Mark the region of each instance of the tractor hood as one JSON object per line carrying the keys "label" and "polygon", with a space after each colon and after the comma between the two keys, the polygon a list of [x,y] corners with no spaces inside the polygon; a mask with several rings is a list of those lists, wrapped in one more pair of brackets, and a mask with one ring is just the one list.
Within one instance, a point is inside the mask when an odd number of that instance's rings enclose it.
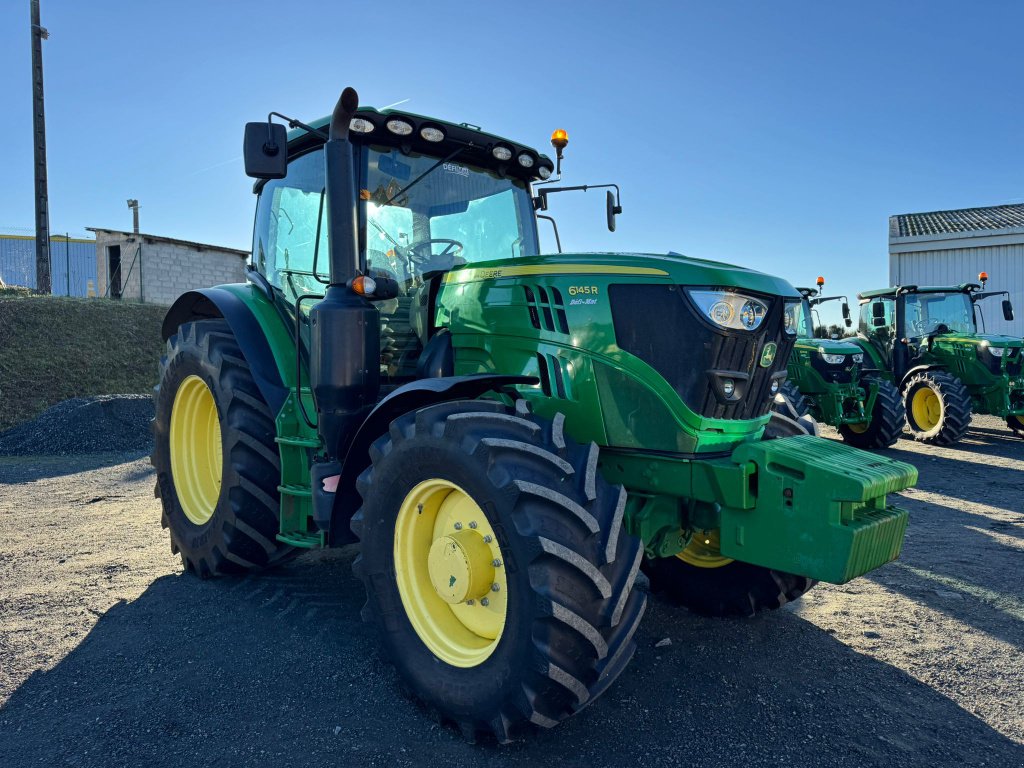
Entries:
{"label": "tractor hood", "polygon": [[676,253],[662,254],[628,253],[563,253],[476,263],[452,271],[447,277],[446,282],[462,283],[476,280],[535,275],[622,275],[624,282],[635,282],[637,278],[687,286],[731,288],[787,297],[799,298],[799,294],[793,286],[783,279],[745,268],[714,261],[688,257]]}
{"label": "tractor hood", "polygon": [[1024,341],[1020,338],[997,334],[970,334],[950,333],[933,336],[935,342],[945,342],[957,344],[974,345],[982,347],[1015,348],[1024,346]]}
{"label": "tractor hood", "polygon": [[862,351],[859,345],[848,341],[827,339],[811,338],[798,338],[796,344],[798,348],[815,351],[822,351],[827,354],[843,355],[858,354]]}

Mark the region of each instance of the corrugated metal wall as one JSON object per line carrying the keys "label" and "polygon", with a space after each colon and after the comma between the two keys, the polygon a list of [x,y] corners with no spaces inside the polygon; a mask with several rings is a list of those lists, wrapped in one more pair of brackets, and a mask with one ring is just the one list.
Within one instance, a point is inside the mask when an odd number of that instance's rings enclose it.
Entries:
{"label": "corrugated metal wall", "polygon": [[[86,297],[89,280],[96,287],[97,271],[95,241],[51,235],[50,244],[52,294]],[[6,284],[36,288],[35,248],[35,238],[30,236],[0,234],[0,276]]]}
{"label": "corrugated metal wall", "polygon": [[892,284],[942,285],[976,282],[979,272],[986,271],[990,275],[987,290],[1009,290],[1013,304],[1015,319],[1011,324],[1003,320],[999,299],[995,297],[985,300],[981,304],[988,332],[1024,337],[1024,244],[1014,244],[942,250],[924,250],[912,253],[890,253],[890,279]]}

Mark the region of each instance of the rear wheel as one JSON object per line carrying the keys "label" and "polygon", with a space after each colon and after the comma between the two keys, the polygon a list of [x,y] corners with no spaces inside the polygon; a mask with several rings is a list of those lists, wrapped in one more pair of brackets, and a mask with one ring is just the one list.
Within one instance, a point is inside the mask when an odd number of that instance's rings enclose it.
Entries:
{"label": "rear wheel", "polygon": [[362,544],[354,569],[368,592],[363,618],[377,626],[384,649],[409,690],[440,718],[456,722],[468,738],[485,731],[506,742],[515,725],[528,721],[549,728],[594,701],[623,670],[635,650],[633,636],[645,606],[645,593],[634,588],[641,555],[640,541],[622,529],[625,492],[604,482],[597,470],[597,446],[578,446],[563,436],[561,416],[551,423],[487,400],[439,404],[398,418],[371,449],[372,464],[357,481],[364,504],[351,523]]}
{"label": "rear wheel", "polygon": [[162,526],[169,529],[172,553],[180,553],[185,568],[203,577],[268,567],[290,556],[295,550],[277,541],[279,457],[275,442],[274,420],[255,383],[228,323],[216,319],[186,323],[168,340],[166,356],[161,359],[160,383],[155,393],[154,450],[151,459],[157,473],[156,492],[162,503]]}
{"label": "rear wheel", "polygon": [[967,433],[971,420],[971,401],[967,388],[958,378],[944,371],[934,370],[921,372],[911,377],[904,388],[904,398],[907,423],[915,440],[932,444],[947,445],[957,442]]}
{"label": "rear wheel", "polygon": [[862,449],[874,449],[891,447],[897,442],[902,432],[906,419],[906,410],[897,388],[887,379],[864,380],[865,389],[874,383],[878,388],[870,423],[844,424],[839,427],[839,431],[845,442]]}

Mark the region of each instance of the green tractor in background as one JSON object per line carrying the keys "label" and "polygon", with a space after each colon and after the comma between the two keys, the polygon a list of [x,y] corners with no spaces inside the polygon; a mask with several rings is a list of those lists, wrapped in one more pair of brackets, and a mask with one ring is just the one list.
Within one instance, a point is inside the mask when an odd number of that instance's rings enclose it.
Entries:
{"label": "green tractor in background", "polygon": [[816,338],[814,320],[815,308],[827,302],[841,300],[843,317],[846,327],[852,326],[848,302],[845,296],[821,296],[825,278],[817,277],[817,289],[797,288],[803,298],[799,305],[793,305],[786,319],[787,326],[796,328],[797,339],[788,364],[788,377],[777,400],[776,410],[791,417],[808,415],[817,422],[835,427],[846,442],[859,448],[872,449],[891,447],[897,441],[903,429],[905,413],[900,392],[884,374],[865,365],[865,353],[854,339]]}
{"label": "green tractor in background", "polygon": [[1007,291],[983,291],[988,275],[982,271],[978,283],[928,287],[908,285],[861,292],[858,340],[873,368],[882,371],[903,393],[907,423],[916,440],[945,446],[964,437],[973,413],[990,414],[1005,419],[1009,429],[1024,438],[1024,355],[1022,339],[978,332],[978,318],[985,324],[980,302],[989,297],[1002,296],[1001,308],[1006,321],[1013,320],[1013,311]]}
{"label": "green tractor in background", "polygon": [[[354,568],[368,594],[363,613],[409,690],[468,737],[487,732],[504,741],[524,722],[549,728],[592,702],[620,675],[631,657],[647,595],[637,585],[641,564],[685,605],[708,615],[748,614],[796,599],[818,580],[844,583],[899,556],[908,516],[886,499],[917,481],[914,467],[807,435],[764,440],[796,331],[783,321],[801,297],[781,279],[737,267],[670,254],[539,254],[537,222],[553,194],[583,187],[556,187],[567,135],[556,131],[557,165],[535,150],[473,127],[396,111],[359,108],[355,91],[346,88],[331,118],[312,124],[248,123],[243,155],[258,198],[249,282],[188,292],[169,309],[162,331],[167,343],[156,400],[154,462],[165,527],[187,570],[203,577],[270,568],[302,550],[360,542]],[[612,185],[604,185],[609,229],[622,208]]]}

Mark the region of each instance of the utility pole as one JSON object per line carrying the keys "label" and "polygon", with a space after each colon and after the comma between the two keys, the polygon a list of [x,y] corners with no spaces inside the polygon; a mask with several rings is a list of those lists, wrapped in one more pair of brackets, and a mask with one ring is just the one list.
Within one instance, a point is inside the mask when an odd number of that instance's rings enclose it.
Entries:
{"label": "utility pole", "polygon": [[41,42],[50,36],[40,23],[40,0],[30,0],[33,90],[33,123],[34,143],[36,251],[36,291],[49,294],[51,290],[51,277],[46,153],[42,53]]}
{"label": "utility pole", "polygon": [[128,199],[127,202],[128,207],[133,211],[133,231],[135,235],[139,234],[139,204],[137,199]]}

